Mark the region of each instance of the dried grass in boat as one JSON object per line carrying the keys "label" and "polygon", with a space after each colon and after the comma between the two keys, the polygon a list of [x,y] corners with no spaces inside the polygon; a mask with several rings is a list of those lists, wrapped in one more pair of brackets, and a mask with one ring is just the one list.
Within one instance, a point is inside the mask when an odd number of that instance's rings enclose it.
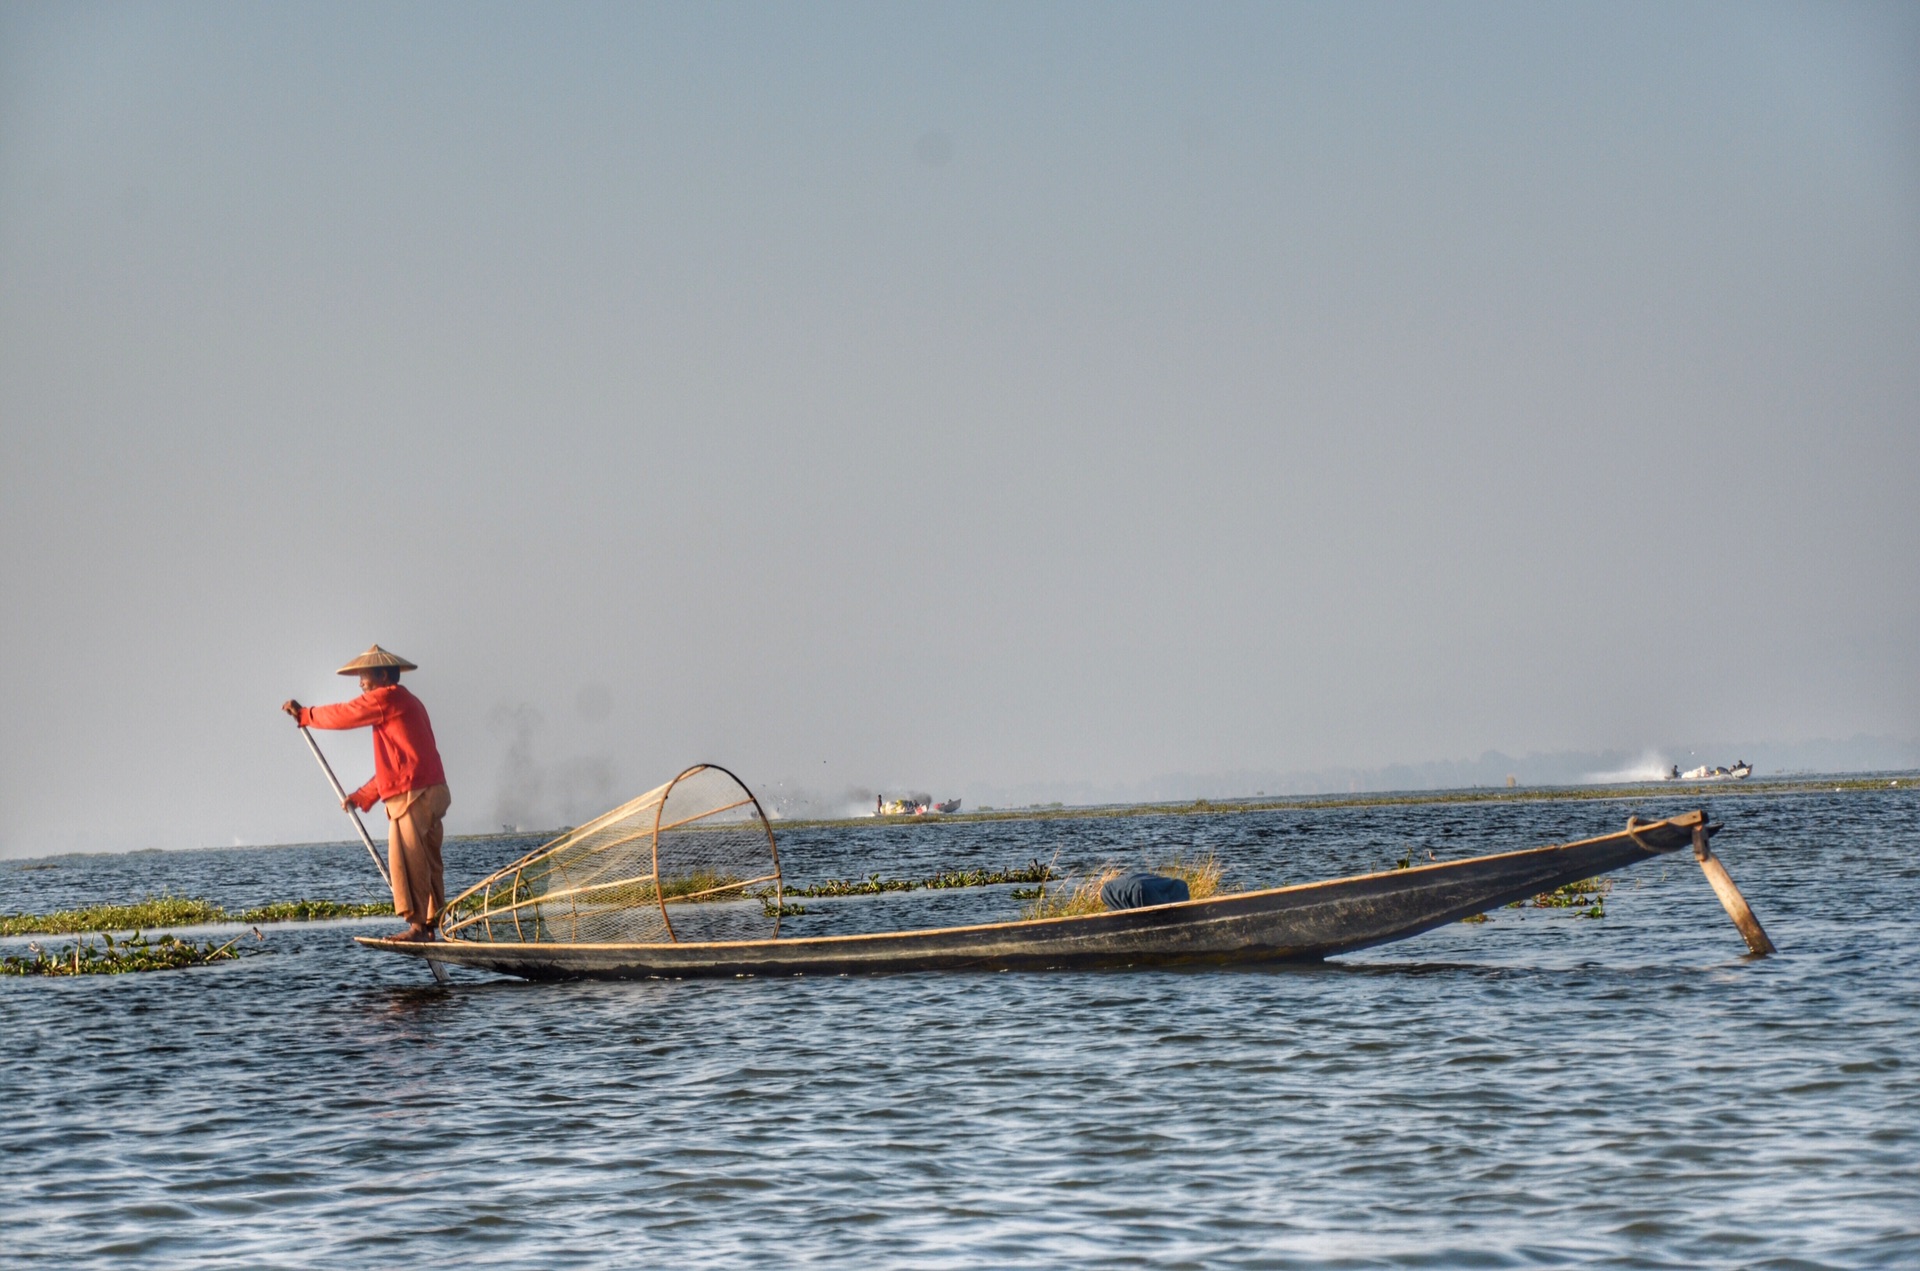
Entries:
{"label": "dried grass in boat", "polygon": [[[1022,918],[1033,919],[1084,915],[1105,912],[1102,891],[1107,882],[1131,870],[1132,866],[1108,865],[1080,879],[1070,888],[1044,892],[1022,908]],[[1191,900],[1204,900],[1219,893],[1222,867],[1213,853],[1209,852],[1191,862],[1177,856],[1165,863],[1149,867],[1154,872],[1186,881]]]}

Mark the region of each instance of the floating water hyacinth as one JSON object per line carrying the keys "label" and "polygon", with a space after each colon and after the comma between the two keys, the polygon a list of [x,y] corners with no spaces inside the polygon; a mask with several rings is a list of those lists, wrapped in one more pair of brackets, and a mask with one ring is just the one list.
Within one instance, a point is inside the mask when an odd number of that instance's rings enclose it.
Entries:
{"label": "floating water hyacinth", "polygon": [[202,946],[167,934],[150,941],[138,932],[117,942],[111,935],[103,936],[99,945],[84,939],[52,953],[30,944],[28,956],[10,955],[0,959],[0,975],[43,976],[115,974],[178,969],[239,959],[240,955],[235,949],[240,936],[219,945],[207,940]]}
{"label": "floating water hyacinth", "polygon": [[[1575,916],[1596,919],[1605,917],[1604,902],[1606,896],[1613,888],[1614,880],[1607,878],[1591,878],[1570,883],[1548,892],[1541,893],[1531,899],[1509,902],[1505,908],[1517,909],[1526,907],[1577,910]],[[1478,914],[1461,920],[1473,924],[1486,921],[1486,914]]]}
{"label": "floating water hyacinth", "polygon": [[251,924],[392,915],[391,902],[352,903],[321,899],[278,901],[234,913],[208,900],[162,894],[126,904],[105,904],[44,914],[14,914],[0,917],[0,936],[39,934],[59,935],[115,931],[129,931],[235,922]]}
{"label": "floating water hyacinth", "polygon": [[877,871],[860,880],[830,879],[804,887],[784,886],[784,895],[812,898],[875,895],[891,892],[908,892],[920,889],[956,889],[1029,882],[1043,883],[1057,877],[1050,867],[1035,860],[1027,866],[995,871],[976,869],[965,871],[946,871],[924,879],[883,878]]}
{"label": "floating water hyacinth", "polygon": [[1532,904],[1538,908],[1563,908],[1580,910],[1578,916],[1593,918],[1604,918],[1604,898],[1613,888],[1613,879],[1585,879],[1534,897]]}

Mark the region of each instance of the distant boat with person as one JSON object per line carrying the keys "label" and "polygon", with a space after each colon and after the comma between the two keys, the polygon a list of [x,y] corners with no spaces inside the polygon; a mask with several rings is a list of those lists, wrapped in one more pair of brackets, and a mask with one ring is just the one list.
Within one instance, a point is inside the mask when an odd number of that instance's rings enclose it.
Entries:
{"label": "distant boat with person", "polygon": [[958,812],[963,801],[958,798],[937,802],[929,794],[912,794],[891,801],[885,800],[883,796],[876,795],[874,816],[926,815],[930,813],[947,814]]}
{"label": "distant boat with person", "polygon": [[1731,768],[1725,767],[1703,765],[1683,773],[1677,765],[1673,765],[1669,776],[1669,780],[1711,780],[1744,779],[1750,776],[1753,770],[1752,765],[1744,760],[1737,760]]}

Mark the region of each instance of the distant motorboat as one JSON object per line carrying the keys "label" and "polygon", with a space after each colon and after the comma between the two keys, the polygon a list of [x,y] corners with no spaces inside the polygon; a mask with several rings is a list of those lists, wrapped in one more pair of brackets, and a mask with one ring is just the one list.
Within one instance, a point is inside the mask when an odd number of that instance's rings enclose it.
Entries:
{"label": "distant motorboat", "polygon": [[911,816],[957,812],[963,801],[957,798],[936,803],[931,795],[915,794],[892,800],[886,800],[881,796],[877,796],[873,816]]}
{"label": "distant motorboat", "polygon": [[1744,760],[1738,760],[1731,768],[1725,767],[1704,765],[1682,773],[1677,764],[1673,766],[1669,779],[1674,780],[1707,780],[1744,779],[1750,776],[1753,770],[1752,765]]}

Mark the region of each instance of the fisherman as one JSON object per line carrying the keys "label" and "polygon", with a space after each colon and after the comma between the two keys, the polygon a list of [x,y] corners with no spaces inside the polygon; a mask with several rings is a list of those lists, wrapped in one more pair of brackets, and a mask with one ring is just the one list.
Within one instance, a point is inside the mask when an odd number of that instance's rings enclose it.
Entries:
{"label": "fisherman", "polygon": [[376,645],[338,670],[340,675],[357,675],[362,694],[350,702],[309,708],[292,699],[281,706],[302,728],[343,729],[373,726],[375,776],[341,803],[369,812],[376,801],[383,801],[389,821],[389,873],[396,912],[410,925],[394,940],[431,941],[445,901],[442,859],[443,820],[451,798],[424,703],[399,684],[400,674],[418,667]]}

